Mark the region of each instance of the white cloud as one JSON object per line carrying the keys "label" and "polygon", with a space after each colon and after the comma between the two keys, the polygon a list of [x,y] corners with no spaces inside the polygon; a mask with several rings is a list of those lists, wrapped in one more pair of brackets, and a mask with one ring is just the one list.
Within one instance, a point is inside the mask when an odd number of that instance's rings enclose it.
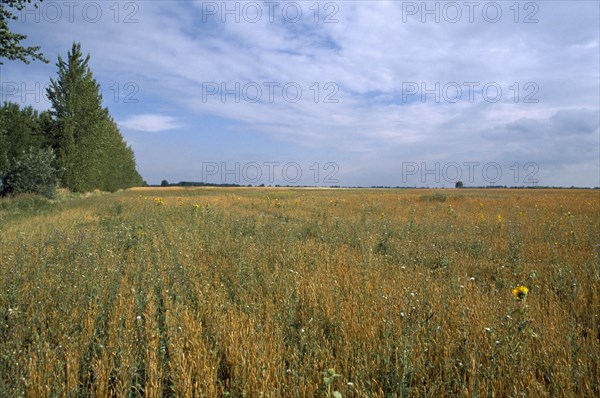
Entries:
{"label": "white cloud", "polygon": [[177,129],[179,126],[175,118],[168,116],[153,114],[141,114],[132,116],[122,121],[117,121],[118,126],[125,129],[146,132],[159,132]]}

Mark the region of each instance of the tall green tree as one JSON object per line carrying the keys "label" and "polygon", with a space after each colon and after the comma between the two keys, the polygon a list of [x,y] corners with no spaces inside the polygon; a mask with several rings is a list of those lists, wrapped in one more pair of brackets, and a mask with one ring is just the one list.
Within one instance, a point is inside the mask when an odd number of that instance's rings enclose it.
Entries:
{"label": "tall green tree", "polygon": [[57,65],[58,69],[57,80],[51,79],[47,91],[48,97],[52,105],[51,114],[55,123],[50,135],[50,142],[58,157],[58,163],[63,172],[61,185],[75,191],[82,192],[98,189],[111,191],[136,185],[141,185],[142,180],[136,169],[132,151],[126,145],[116,125],[110,116],[107,108],[102,108],[102,97],[99,84],[94,78],[89,66],[90,54],[84,57],[79,43],[74,43],[66,61],[59,56]]}
{"label": "tall green tree", "polygon": [[40,114],[30,106],[21,109],[18,104],[12,103],[5,103],[0,109],[0,150],[9,158],[15,158],[31,147],[40,148],[46,144],[46,136],[47,122],[49,116],[47,112],[43,112]]}
{"label": "tall green tree", "polygon": [[107,149],[104,154],[106,157],[104,163],[106,167],[103,174],[105,190],[113,191],[134,186],[143,186],[143,179],[137,171],[134,152],[131,147],[127,145],[115,122],[110,118],[107,123]]}
{"label": "tall green tree", "polygon": [[95,136],[99,135],[100,125],[107,116],[106,111],[102,109],[102,100],[98,84],[94,79],[88,64],[91,56],[83,58],[79,44],[73,44],[72,50],[68,54],[67,62],[59,55],[58,60],[58,80],[50,79],[50,85],[47,90],[47,94],[52,106],[51,113],[55,121],[55,125],[51,135],[51,144],[57,153],[59,166],[63,169],[62,185],[76,191],[87,191],[93,189],[99,182],[93,178],[94,170],[94,157],[97,151],[93,144]]}
{"label": "tall green tree", "polygon": [[32,192],[48,196],[52,196],[55,188],[58,171],[55,166],[53,150],[48,147],[47,134],[52,123],[49,113],[45,112],[39,113],[31,107],[20,108],[18,104],[10,103],[5,103],[0,109],[0,195],[15,194],[26,192]]}
{"label": "tall green tree", "polygon": [[[3,65],[2,59],[15,60],[19,60],[28,64],[32,60],[39,60],[48,64],[48,61],[40,51],[41,46],[25,46],[21,45],[21,41],[25,40],[27,36],[23,34],[11,32],[8,25],[9,21],[18,19],[17,13],[24,9],[27,5],[34,2],[31,0],[2,0],[0,3],[0,65]],[[37,3],[34,3],[35,7],[39,7]]]}

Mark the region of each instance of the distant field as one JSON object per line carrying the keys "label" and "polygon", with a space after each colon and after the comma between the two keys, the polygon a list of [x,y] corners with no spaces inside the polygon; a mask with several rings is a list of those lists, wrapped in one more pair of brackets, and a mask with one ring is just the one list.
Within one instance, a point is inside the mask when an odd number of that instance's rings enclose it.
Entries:
{"label": "distant field", "polygon": [[[171,188],[167,189],[135,189],[118,193],[66,199],[53,203],[34,197],[0,200],[0,397],[160,396],[187,397],[325,397],[337,391],[344,397],[600,397],[600,190],[383,190]],[[518,302],[511,291],[521,284],[530,290],[526,298]],[[323,378],[329,368],[341,376]]]}

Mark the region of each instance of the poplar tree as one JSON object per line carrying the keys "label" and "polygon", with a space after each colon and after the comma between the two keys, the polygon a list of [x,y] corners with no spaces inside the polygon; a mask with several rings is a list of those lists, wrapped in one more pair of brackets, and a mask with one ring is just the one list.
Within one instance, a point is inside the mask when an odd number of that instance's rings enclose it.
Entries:
{"label": "poplar tree", "polygon": [[59,56],[57,65],[58,69],[57,80],[51,79],[47,94],[52,106],[51,113],[55,124],[48,140],[58,156],[58,164],[62,170],[62,186],[78,192],[84,192],[96,189],[112,191],[142,184],[142,177],[136,172],[133,152],[126,144],[115,123],[110,116],[107,108],[103,108],[100,87],[89,68],[90,54],[84,57],[79,43],[74,43],[66,61]]}

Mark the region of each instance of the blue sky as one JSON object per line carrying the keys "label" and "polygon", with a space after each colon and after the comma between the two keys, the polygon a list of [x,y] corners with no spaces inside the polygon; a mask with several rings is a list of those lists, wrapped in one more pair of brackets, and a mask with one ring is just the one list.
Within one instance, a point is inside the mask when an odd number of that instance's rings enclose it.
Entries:
{"label": "blue sky", "polygon": [[140,173],[150,183],[187,181],[362,186],[378,185],[451,187],[459,178],[467,185],[527,185],[598,186],[600,177],[600,4],[594,1],[477,2],[325,1],[136,1],[62,2],[44,1],[38,11],[29,6],[11,26],[14,31],[28,34],[27,44],[40,45],[51,64],[5,62],[0,71],[2,101],[13,101],[42,110],[49,107],[42,89],[56,73],[57,55],[65,56],[74,41],[80,42],[84,52],[91,54],[91,68],[103,91],[104,101],[136,155]]}

